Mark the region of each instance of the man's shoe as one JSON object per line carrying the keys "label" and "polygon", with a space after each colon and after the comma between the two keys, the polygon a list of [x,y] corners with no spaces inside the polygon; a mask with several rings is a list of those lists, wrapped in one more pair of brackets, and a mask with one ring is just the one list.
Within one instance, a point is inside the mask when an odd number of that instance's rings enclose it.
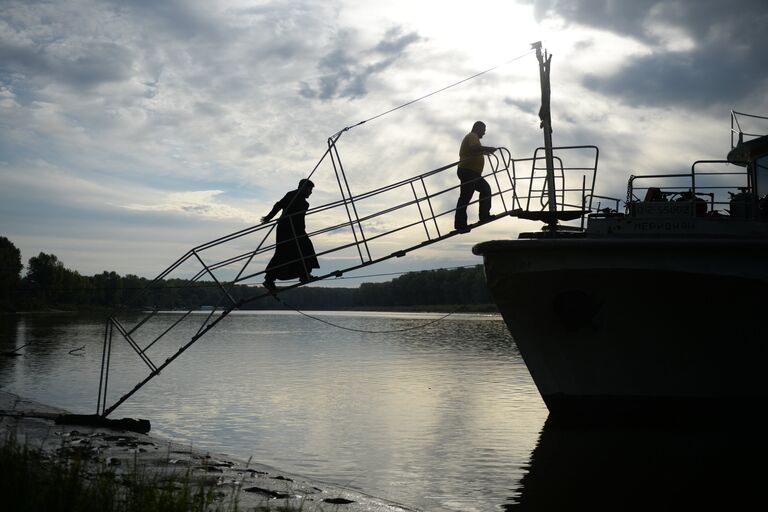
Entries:
{"label": "man's shoe", "polygon": [[467,225],[458,225],[460,226],[455,226],[455,231],[459,233],[467,233],[471,230],[470,229]]}
{"label": "man's shoe", "polygon": [[273,280],[264,280],[263,285],[267,290],[271,292],[276,292],[277,288]]}

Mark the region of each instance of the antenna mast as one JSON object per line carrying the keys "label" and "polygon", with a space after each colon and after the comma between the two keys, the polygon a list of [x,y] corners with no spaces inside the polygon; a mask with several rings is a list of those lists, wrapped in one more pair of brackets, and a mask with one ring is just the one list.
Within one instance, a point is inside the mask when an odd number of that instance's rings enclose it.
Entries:
{"label": "antenna mast", "polygon": [[552,144],[552,133],[550,103],[550,72],[552,55],[547,55],[546,49],[542,55],[542,45],[540,41],[531,44],[532,48],[536,50],[536,55],[539,63],[541,90],[541,107],[539,112],[539,116],[541,120],[541,127],[544,133],[544,138],[546,169],[546,179],[548,198],[548,208],[551,215],[549,219],[549,228],[550,232],[556,231],[557,221],[556,215],[557,205],[554,171],[554,164]]}

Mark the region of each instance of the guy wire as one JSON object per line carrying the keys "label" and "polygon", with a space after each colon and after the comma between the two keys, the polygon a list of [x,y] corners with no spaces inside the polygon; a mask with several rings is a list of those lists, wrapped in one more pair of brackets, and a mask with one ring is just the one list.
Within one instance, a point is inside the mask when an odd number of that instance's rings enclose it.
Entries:
{"label": "guy wire", "polygon": [[536,50],[530,50],[512,59],[458,81],[442,88],[434,91],[390,109],[386,111],[344,128],[335,134],[334,137],[344,132],[368,122],[379,118],[405,107],[437,94],[488,73],[508,64],[518,60],[533,53]]}

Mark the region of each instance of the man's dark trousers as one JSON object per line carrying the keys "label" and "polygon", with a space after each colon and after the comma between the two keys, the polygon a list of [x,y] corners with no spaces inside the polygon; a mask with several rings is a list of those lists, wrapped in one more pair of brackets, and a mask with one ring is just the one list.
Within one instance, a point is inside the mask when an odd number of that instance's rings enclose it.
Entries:
{"label": "man's dark trousers", "polygon": [[491,202],[491,188],[487,181],[477,172],[469,169],[458,167],[457,174],[461,182],[460,193],[456,209],[454,227],[457,229],[463,228],[467,226],[467,206],[470,202],[475,191],[479,192],[479,217],[480,221],[487,220],[490,216]]}

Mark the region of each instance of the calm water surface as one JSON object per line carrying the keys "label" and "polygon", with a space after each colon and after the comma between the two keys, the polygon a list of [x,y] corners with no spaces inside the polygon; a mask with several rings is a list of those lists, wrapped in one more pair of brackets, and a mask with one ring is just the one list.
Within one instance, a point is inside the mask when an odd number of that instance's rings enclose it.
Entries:
{"label": "calm water surface", "polygon": [[[151,420],[154,433],[213,450],[255,460],[287,471],[345,485],[426,510],[499,510],[512,502],[548,414],[510,336],[499,316],[455,315],[420,329],[384,334],[350,332],[292,313],[257,312],[232,314],[111,415],[115,417],[139,417]],[[71,315],[30,315],[3,319],[2,351],[28,344],[21,357],[0,359],[0,387],[26,397],[81,413],[95,413],[104,319]],[[354,329],[373,331],[401,329],[422,325],[442,315],[425,314],[349,313],[315,313],[319,318]],[[113,402],[147,374],[147,369],[125,343],[114,344],[109,402]],[[153,360],[159,365],[192,331],[192,325],[154,349]],[[170,314],[157,320],[156,333],[176,318]]]}
{"label": "calm water surface", "polygon": [[[555,429],[546,422],[547,412],[502,321],[496,316],[455,315],[420,329],[388,334],[368,334],[345,331],[293,313],[242,313],[227,318],[112,415],[151,419],[154,433],[186,442],[200,448],[254,460],[287,471],[341,484],[428,511],[573,510],[751,510],[764,499],[768,445],[762,424],[735,421],[724,431],[705,426],[668,430]],[[64,315],[30,315],[18,317],[0,316],[0,352],[26,345],[20,357],[0,357],[0,386],[23,396],[80,413],[95,413],[104,319]],[[437,315],[354,313],[317,313],[319,318],[354,329],[379,331],[415,327],[435,319]],[[110,404],[147,374],[147,370],[124,342],[113,347]],[[150,355],[158,365],[198,328],[186,325],[166,345],[156,344]],[[178,317],[169,314],[157,316],[152,327],[156,336]]]}

